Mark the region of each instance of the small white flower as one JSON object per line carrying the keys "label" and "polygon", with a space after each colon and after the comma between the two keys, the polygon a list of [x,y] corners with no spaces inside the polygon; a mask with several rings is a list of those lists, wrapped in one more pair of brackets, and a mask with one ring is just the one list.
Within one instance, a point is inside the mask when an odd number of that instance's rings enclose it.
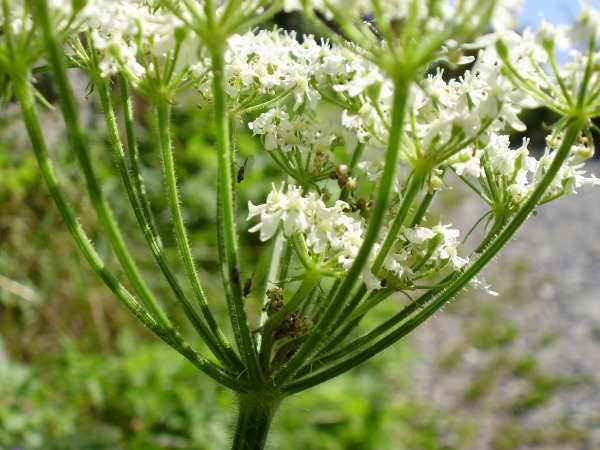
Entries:
{"label": "small white flower", "polygon": [[422,227],[411,228],[403,230],[404,235],[409,242],[416,244],[421,244],[426,241],[436,236],[436,232],[428,228]]}

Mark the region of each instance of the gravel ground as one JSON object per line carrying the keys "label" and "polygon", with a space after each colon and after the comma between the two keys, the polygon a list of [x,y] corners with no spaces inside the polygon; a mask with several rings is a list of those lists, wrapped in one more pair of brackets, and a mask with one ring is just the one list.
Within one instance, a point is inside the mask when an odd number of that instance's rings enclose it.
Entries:
{"label": "gravel ground", "polygon": [[[596,190],[562,198],[540,209],[538,216],[532,216],[484,275],[501,295],[495,297],[471,291],[465,293],[443,313],[437,315],[414,334],[414,340],[422,351],[423,359],[414,369],[418,398],[475,423],[474,436],[467,450],[482,450],[499,448],[548,449],[600,449],[600,275],[600,190]],[[501,324],[515,337],[490,347],[477,342],[478,335],[468,331],[478,323]],[[507,427],[534,430],[547,438],[524,437],[519,443],[501,445],[498,437]],[[477,217],[480,207],[475,198],[461,205],[452,217]],[[480,395],[464,394],[479,380],[486,379],[486,372],[491,380]],[[547,397],[522,406],[531,391],[546,392]],[[576,440],[557,436],[559,428],[579,431]],[[535,368],[513,370],[515,361],[534,361]],[[455,363],[440,364],[454,351],[457,356]],[[492,338],[499,331],[493,325],[483,335]],[[591,171],[600,176],[600,163],[590,164]],[[491,311],[494,315],[492,322],[485,322]]]}

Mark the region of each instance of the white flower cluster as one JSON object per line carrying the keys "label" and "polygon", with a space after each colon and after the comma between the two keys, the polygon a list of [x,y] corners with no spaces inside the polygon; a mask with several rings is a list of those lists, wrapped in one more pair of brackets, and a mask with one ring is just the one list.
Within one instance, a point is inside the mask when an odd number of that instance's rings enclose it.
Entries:
{"label": "white flower cluster", "polygon": [[[524,131],[525,127],[518,116],[523,108],[537,106],[527,95],[517,89],[501,73],[501,63],[497,57],[492,61],[487,59],[477,63],[472,70],[466,70],[459,79],[445,79],[443,71],[439,70],[434,74],[426,77],[411,93],[411,121],[405,125],[405,134],[413,138],[407,141],[400,159],[410,167],[416,166],[425,157],[439,164],[459,154],[464,160],[462,164],[471,166],[478,176],[480,152],[474,152],[471,147],[466,151],[462,151],[474,141],[479,143],[493,141],[499,133],[508,126],[519,131]],[[359,97],[362,104],[357,112],[342,111],[342,124],[368,146],[371,151],[365,154],[365,160],[359,166],[366,168],[368,173],[376,176],[382,149],[387,141],[389,131],[391,100],[391,87],[388,81],[378,82],[378,96],[363,95]],[[471,155],[474,161],[466,160]]]}
{"label": "white flower cluster", "polygon": [[[288,33],[277,30],[273,31],[261,30],[256,32],[252,31],[239,35],[234,35],[229,38],[227,51],[225,57],[226,61],[225,76],[227,83],[226,87],[228,95],[240,102],[249,97],[268,94],[273,95],[288,91],[294,99],[294,110],[304,105],[314,109],[321,98],[320,90],[331,86],[346,83],[355,73],[367,73],[375,68],[347,49],[332,46],[325,42],[318,43],[312,36],[304,36],[301,43],[294,32]],[[210,99],[210,83],[207,79],[200,87],[201,92]],[[204,63],[207,68],[210,63],[207,59]],[[196,70],[200,71],[202,66],[198,65]]]}
{"label": "white flower cluster", "polygon": [[327,207],[325,203],[317,194],[313,193],[303,196],[302,189],[291,184],[284,193],[284,185],[278,188],[274,186],[267,198],[265,203],[260,205],[248,204],[249,211],[248,220],[260,215],[260,222],[248,231],[253,232],[260,231],[260,239],[264,241],[271,239],[281,224],[284,235],[289,238],[297,233],[302,234],[309,250],[313,255],[344,268],[348,268],[354,260],[363,241],[363,220],[359,217],[349,213],[350,207],[346,202],[338,201],[331,207]]}
{"label": "white flower cluster", "polygon": [[[30,32],[33,28],[33,21],[25,0],[11,0],[7,2],[7,10],[10,21],[10,27],[13,34],[17,35]],[[56,29],[62,31],[73,25],[71,18],[74,12],[71,0],[48,0],[48,7]],[[0,29],[3,25],[5,20],[4,13],[4,8],[0,8]],[[4,33],[0,33],[0,41],[3,37]]]}
{"label": "white flower cluster", "polygon": [[[496,93],[500,116],[515,129],[522,130],[518,116],[521,107],[529,107],[542,104],[559,111],[577,98],[589,58],[574,46],[584,43],[600,33],[600,13],[585,6],[578,21],[572,25],[554,26],[546,23],[536,32],[527,29],[521,34],[506,31],[501,38],[510,53],[507,57],[517,81],[525,87],[517,92],[502,69],[503,63],[494,46],[489,46],[479,54],[478,61],[473,70],[477,77],[483,77],[492,88],[487,91]],[[501,134],[502,128],[499,123],[493,122],[485,134],[478,134],[477,140],[445,162],[458,174],[482,180],[485,176],[484,165],[488,168],[497,185],[513,204],[517,204],[528,196],[547,171],[562,140],[562,136],[554,133],[548,136],[544,155],[538,160],[530,155],[527,140],[519,149],[511,149],[508,136]],[[549,200],[565,193],[574,193],[579,189],[600,185],[600,181],[593,175],[586,175],[583,162],[594,155],[593,143],[586,137],[580,136],[569,157],[556,176],[543,201]],[[570,60],[561,66],[552,60],[554,45],[569,52]],[[589,74],[588,86],[597,86],[600,82],[600,72],[593,70]],[[467,89],[470,105],[477,96],[477,90]],[[592,60],[600,60],[600,51],[591,55]]]}
{"label": "white flower cluster", "polygon": [[[291,35],[275,31],[262,31],[232,37],[226,69],[229,93],[240,103],[256,93],[276,95],[289,90],[294,99],[293,105],[282,102],[250,123],[253,133],[263,137],[267,150],[278,148],[288,152],[290,148],[314,149],[335,141],[337,137],[351,135],[372,149],[379,150],[384,148],[388,139],[391,110],[392,85],[379,68],[348,50],[324,42],[320,44],[308,35],[301,44]],[[411,102],[412,115],[415,119],[412,128],[407,125],[406,132],[413,135],[427,152],[429,146],[441,148],[453,138],[455,143],[476,137],[482,141],[507,125],[522,132],[524,126],[517,116],[523,108],[535,106],[530,97],[517,90],[500,72],[501,65],[497,55],[493,61],[488,51],[481,58],[488,56],[459,79],[445,80],[441,71],[426,78],[412,93]],[[316,121],[314,113],[323,103],[333,104],[340,117],[333,120],[322,120],[322,107],[318,111],[320,118]],[[371,157],[378,161],[381,152],[377,150]],[[203,87],[209,97],[209,81]],[[405,153],[410,161],[410,151]]]}
{"label": "white flower cluster", "polygon": [[447,162],[459,176],[466,176],[482,180],[486,175],[482,158],[484,158],[490,174],[498,180],[502,180],[498,183],[505,187],[504,191],[510,193],[510,201],[516,204],[526,197],[529,192],[535,187],[533,175],[537,172],[538,161],[529,154],[528,145],[529,141],[525,139],[521,147],[513,150],[510,146],[509,136],[493,134],[485,146],[469,146]]}
{"label": "white flower cluster", "polygon": [[108,77],[120,71],[124,71],[134,81],[143,79],[148,73],[156,69],[155,65],[157,60],[173,53],[176,47],[178,48],[175,72],[186,69],[197,62],[200,42],[194,33],[185,30],[184,23],[171,12],[144,0],[90,0],[85,10],[86,22],[83,30],[89,32],[94,49],[100,53],[99,67],[102,77]]}
{"label": "white flower cluster", "polygon": [[[484,158],[491,175],[509,196],[509,202],[517,204],[526,198],[541,179],[553,160],[554,153],[560,144],[560,139],[551,139],[545,152],[539,160],[530,155],[528,147],[529,142],[526,138],[518,149],[511,149],[508,135],[501,135],[491,134],[489,142],[482,146],[472,146],[460,152],[448,162],[458,175],[481,179],[486,176],[482,159]],[[572,148],[570,157],[559,171],[546,195],[545,200],[562,193],[576,193],[576,189],[586,189],[600,184],[600,180],[593,175],[586,176],[583,161],[593,156],[593,151],[583,140]]]}
{"label": "white flower cluster", "polygon": [[[226,74],[228,94],[233,97],[241,97],[258,93],[269,93],[274,94],[282,91],[293,90],[293,94],[296,100],[296,106],[306,101],[314,103],[320,96],[310,85],[312,74],[311,66],[319,56],[321,48],[314,40],[308,39],[302,44],[298,42],[295,35],[277,32],[260,31],[257,33],[251,32],[240,35],[234,35],[229,39],[226,57]],[[209,91],[210,83],[204,84],[204,90]]]}
{"label": "white flower cluster", "polygon": [[[383,272],[379,275],[382,279],[391,280],[399,286],[410,286],[412,281],[428,276],[435,275],[442,270],[447,267],[457,270],[462,268],[469,262],[468,258],[459,256],[458,250],[460,230],[452,228],[450,224],[439,224],[430,228],[421,226],[410,228],[402,228],[392,249],[385,259],[383,265]],[[363,277],[368,287],[372,289],[378,288],[382,280],[372,274],[369,266],[363,273]],[[376,244],[373,249],[371,264],[381,248],[381,244]]]}
{"label": "white flower cluster", "polygon": [[[375,108],[365,106],[368,97],[365,91],[372,85],[384,85],[381,96],[388,96],[391,91],[389,83],[378,68],[349,50],[323,42],[318,42],[311,36],[304,36],[301,43],[294,33],[262,30],[233,36],[229,40],[225,71],[227,93],[241,109],[246,104],[261,103],[257,99],[281,96],[281,100],[250,122],[249,127],[254,134],[261,137],[267,150],[298,151],[302,153],[319,152],[325,156],[334,143],[341,143],[348,148],[353,148],[357,140],[368,141],[372,135],[379,133],[381,139],[375,142],[380,146],[388,133],[380,117],[370,122],[359,130],[354,125],[354,114],[339,106],[351,101],[353,110],[359,111],[362,115],[375,114]],[[210,100],[211,94],[210,74],[199,87],[201,93]],[[198,74],[208,72],[209,60],[194,67]],[[388,106],[378,106],[382,110],[389,114]],[[337,104],[331,102],[336,97],[340,99]]]}
{"label": "white flower cluster", "polygon": [[325,114],[320,116],[305,114],[290,114],[283,109],[276,107],[269,110],[247,125],[253,133],[264,137],[265,150],[281,149],[286,152],[297,150],[304,153],[321,149],[329,149],[333,141],[338,137],[335,132],[337,127],[338,134],[344,134],[340,124],[331,123],[336,117],[329,117]]}
{"label": "white flower cluster", "polygon": [[[264,204],[255,205],[249,201],[248,220],[258,216],[261,220],[248,231],[253,232],[260,232],[260,240],[265,241],[271,239],[280,228],[286,238],[292,238],[296,234],[302,235],[310,256],[329,264],[333,268],[344,270],[349,268],[354,261],[363,242],[365,227],[364,219],[358,214],[351,212],[351,207],[347,202],[337,200],[330,208],[314,191],[305,196],[302,189],[290,184],[286,191],[282,184],[279,188],[274,185]],[[447,225],[439,224],[430,228],[419,226],[411,228],[402,228],[392,250],[385,259],[382,272],[378,277],[371,275],[371,267],[382,245],[376,243],[370,256],[370,262],[363,271],[363,278],[369,288],[379,288],[382,279],[392,278],[399,283],[408,283],[420,274],[430,274],[433,269],[438,271],[448,266],[454,269],[462,269],[469,260],[458,255],[459,231]]]}
{"label": "white flower cluster", "polygon": [[[587,141],[587,138],[580,136],[579,140],[572,146],[569,158],[566,162],[560,169],[548,190],[547,196],[551,198],[562,193],[577,193],[578,189],[588,190],[595,186],[600,186],[600,179],[593,174],[589,175],[583,168],[585,166],[584,161],[592,157],[594,153],[591,143]],[[552,162],[554,154],[562,142],[562,136],[554,137],[550,135],[547,139],[547,147],[543,156],[540,158],[535,175],[534,181],[539,181]]]}
{"label": "white flower cluster", "polygon": [[[417,120],[416,133],[426,146],[435,141],[436,146],[443,146],[460,130],[466,138],[478,136],[481,140],[481,131],[491,132],[503,129],[506,124],[518,131],[524,131],[525,127],[518,117],[522,108],[536,106],[523,94],[519,92],[504,78],[500,74],[500,66],[497,61],[491,64],[478,63],[472,71],[467,71],[458,79],[444,80],[442,70],[435,75],[427,77],[423,84],[414,112]],[[492,122],[486,126],[487,120]]]}
{"label": "white flower cluster", "polygon": [[[50,16],[60,34],[68,28],[70,33],[66,35],[66,40],[77,39],[79,32],[88,33],[90,40],[89,45],[99,59],[100,76],[109,77],[120,71],[127,73],[134,81],[142,78],[156,67],[152,57],[162,58],[178,44],[178,69],[197,60],[199,43],[192,33],[186,33],[185,39],[177,32],[184,29],[183,22],[155,2],[144,0],[90,0],[81,3],[81,9],[74,11],[73,2],[68,0],[48,0]],[[29,32],[33,23],[30,12],[23,0],[11,0],[9,4],[10,24],[14,34]],[[79,46],[73,45],[74,52],[72,56],[76,58]],[[0,11],[0,23],[4,22],[2,10]],[[181,37],[178,43],[176,37]]]}

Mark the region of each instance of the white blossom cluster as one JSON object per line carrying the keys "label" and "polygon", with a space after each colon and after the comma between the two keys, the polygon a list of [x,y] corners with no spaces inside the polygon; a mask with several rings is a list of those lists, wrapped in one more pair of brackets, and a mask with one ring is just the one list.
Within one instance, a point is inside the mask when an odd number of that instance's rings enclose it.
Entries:
{"label": "white blossom cluster", "polygon": [[[366,224],[363,218],[356,212],[352,212],[351,205],[346,202],[338,200],[328,207],[321,197],[313,192],[303,195],[303,189],[292,184],[286,187],[274,185],[264,204],[255,205],[249,201],[248,220],[259,217],[259,222],[251,228],[249,232],[260,232],[260,240],[265,241],[271,239],[279,229],[287,239],[293,239],[296,234],[301,234],[310,256],[329,264],[331,269],[348,269],[354,261],[363,242]],[[395,282],[410,286],[410,282],[421,273],[427,273],[433,269],[440,270],[447,266],[459,270],[468,263],[468,259],[458,255],[459,231],[447,225],[438,224],[430,228],[419,226],[402,229],[392,250],[385,259],[382,272],[378,278],[371,273],[372,264],[381,248],[379,244],[375,245],[370,256],[370,263],[363,272],[363,277],[369,288],[379,288],[382,279],[392,278]]]}
{"label": "white blossom cluster", "polygon": [[[558,144],[561,140],[555,139],[549,142],[544,155],[538,160],[530,154],[528,147],[529,142],[526,138],[517,150],[510,147],[509,136],[493,134],[487,144],[481,147],[472,146],[462,151],[448,162],[458,175],[481,179],[486,176],[482,159],[484,158],[491,175],[495,177],[508,195],[510,203],[517,204],[527,197],[541,179],[551,163]],[[586,175],[583,161],[589,159],[593,154],[593,150],[587,145],[582,142],[572,148],[570,157],[560,170],[545,197],[550,198],[562,192],[575,194],[577,189],[587,189],[600,184],[600,180],[594,174]]]}
{"label": "white blossom cluster", "polygon": [[104,0],[89,3],[87,12],[89,18],[87,24],[94,48],[101,53],[101,60],[99,64],[102,77],[107,77],[115,74],[124,69],[135,77],[142,78],[146,70],[138,59],[138,51],[150,51],[157,54],[161,51],[161,47],[173,47],[173,30],[182,25],[172,16],[160,11],[153,10],[148,3],[135,0]]}
{"label": "white blossom cluster", "polygon": [[[580,138],[578,142],[571,148],[570,156],[566,163],[562,166],[552,183],[547,194],[550,197],[563,193],[577,193],[578,189],[588,190],[595,186],[600,186],[600,179],[593,174],[588,174],[584,168],[585,164],[584,161],[590,158],[594,153],[590,143],[584,138]],[[553,156],[561,142],[560,136],[554,138],[550,135],[547,140],[547,146],[544,154],[540,159],[535,172],[534,181],[541,179],[541,178],[552,162]]]}
{"label": "white blossom cluster", "polygon": [[123,71],[135,85],[165,64],[165,58],[174,58],[172,72],[176,73],[185,72],[198,61],[201,44],[197,36],[189,30],[182,19],[158,3],[144,0],[89,0],[82,14],[86,18],[80,30],[87,33],[97,57],[101,77],[109,77]]}
{"label": "white blossom cluster", "polygon": [[[33,21],[26,4],[26,0],[9,0],[7,3],[7,11],[9,18],[9,23],[13,34],[17,35],[30,32],[33,28]],[[71,19],[74,13],[72,2],[68,0],[48,0],[48,7],[51,13],[51,16],[54,21],[56,29],[62,32],[79,21]],[[4,12],[4,8],[0,8],[0,27],[5,21]]]}
{"label": "white blossom cluster", "polygon": [[327,207],[324,201],[314,192],[304,195],[302,188],[290,184],[284,193],[284,185],[273,187],[264,204],[256,205],[249,202],[248,206],[249,210],[248,219],[260,216],[260,221],[249,232],[255,232],[260,231],[260,240],[265,241],[271,238],[281,226],[284,235],[289,238],[298,233],[302,235],[311,254],[331,262],[344,268],[348,268],[354,260],[363,241],[364,222],[358,215],[349,213],[351,207],[348,203],[337,200],[332,207]]}
{"label": "white blossom cluster", "polygon": [[[309,151],[326,151],[335,143],[342,141],[350,148],[357,140],[366,141],[373,135],[378,133],[382,143],[388,131],[380,120],[372,121],[359,130],[353,113],[337,105],[331,105],[327,111],[323,107],[325,98],[338,98],[340,102],[352,102],[353,108],[364,116],[374,112],[374,108],[366,106],[367,96],[365,92],[372,84],[383,85],[381,107],[389,114],[384,98],[390,91],[389,84],[378,67],[345,48],[334,46],[324,41],[318,42],[311,36],[304,36],[301,43],[294,33],[261,30],[231,37],[226,55],[226,89],[237,105],[244,105],[262,97],[271,98],[281,96],[282,100],[248,124],[253,133],[261,137],[267,150],[279,149],[285,152],[296,150],[305,153]],[[210,77],[198,86],[201,93],[210,100]],[[210,62],[206,61],[193,67],[199,73],[206,72]]]}
{"label": "white blossom cluster", "polygon": [[[508,78],[500,69],[502,64],[495,48],[491,46],[480,52],[474,71],[477,75],[484,74],[486,79],[495,84],[494,91],[498,93],[497,99],[501,109],[497,114],[516,130],[524,130],[518,118],[519,106],[531,107],[543,104],[552,107],[573,101],[577,98],[578,89],[586,72],[587,56],[574,46],[587,43],[600,33],[600,13],[584,5],[578,22],[570,26],[553,26],[545,22],[537,33],[527,29],[521,34],[506,31],[501,38],[510,50],[510,63],[520,78],[534,92],[523,90],[517,92]],[[446,161],[458,174],[480,179],[485,176],[483,160],[510,198],[515,204],[526,198],[549,168],[555,153],[562,142],[562,135],[550,134],[547,138],[547,145],[543,155],[539,160],[531,156],[526,141],[517,149],[512,149],[507,135],[501,134],[502,128],[492,123],[489,132],[479,136],[477,141]],[[594,155],[593,142],[582,135],[571,149],[570,157],[557,174],[545,198],[550,199],[563,193],[573,193],[582,188],[586,189],[600,184],[600,180],[593,175],[586,175],[583,162]],[[555,45],[562,50],[569,50],[570,61],[553,69],[550,60]],[[600,73],[596,70],[590,73],[589,86],[597,86],[600,82]],[[554,80],[558,76],[564,82],[562,87]],[[590,56],[600,61],[600,51]],[[470,91],[469,98],[473,99],[475,91]]]}
{"label": "white blossom cluster", "polygon": [[[275,96],[287,91],[294,101],[290,103],[281,102],[257,117],[249,126],[253,133],[262,137],[266,149],[299,150],[322,149],[340,137],[352,141],[356,139],[375,151],[370,158],[377,161],[387,141],[389,130],[392,86],[378,67],[348,50],[324,42],[318,43],[308,35],[301,44],[294,35],[273,31],[261,31],[232,37],[227,55],[226,77],[228,93],[241,104],[258,93]],[[481,54],[483,60],[459,79],[445,80],[442,71],[428,77],[412,92],[411,107],[414,120],[412,126],[406,125],[406,132],[413,135],[425,154],[436,151],[449,142],[457,144],[476,137],[482,142],[507,125],[521,131],[525,128],[517,116],[523,108],[537,105],[529,97],[515,88],[500,72],[501,65],[497,57],[492,62],[485,58],[489,52]],[[322,103],[332,103],[331,96],[335,100],[334,107],[338,109],[339,117],[329,116],[323,121]],[[408,147],[403,156],[406,162],[423,156]],[[200,87],[209,98],[210,82]],[[317,120],[314,111],[320,107]]]}
{"label": "white blossom cluster", "polygon": [[[228,94],[233,97],[243,98],[250,95],[261,94],[275,94],[288,90],[292,90],[297,106],[307,101],[314,105],[320,96],[310,85],[314,71],[313,66],[319,58],[322,48],[312,39],[307,39],[301,44],[294,33],[289,34],[277,32],[260,31],[231,36],[229,40],[226,56],[226,74]],[[200,89],[209,95],[210,83],[206,82]]]}
{"label": "white blossom cluster", "polygon": [[[231,36],[228,42],[228,49],[225,56],[226,61],[225,76],[227,80],[227,93],[239,102],[256,95],[274,95],[288,91],[294,100],[294,110],[304,105],[314,109],[321,98],[320,90],[339,85],[339,90],[355,76],[355,83],[365,84],[362,78],[367,76],[382,79],[375,66],[358,57],[348,49],[333,46],[326,42],[319,42],[312,36],[304,36],[299,40],[297,34],[278,31],[259,30]],[[208,80],[199,87],[206,97],[210,97],[210,84]],[[199,64],[194,70],[200,71],[204,68]],[[204,63],[207,68],[210,63],[207,59]],[[360,92],[356,91],[352,95],[356,95]]]}
{"label": "white blossom cluster", "polygon": [[[467,258],[458,255],[459,237],[460,233],[459,229],[454,229],[449,225],[438,224],[430,228],[421,226],[402,229],[398,236],[394,249],[385,259],[383,267],[387,273],[384,272],[384,276],[391,274],[397,279],[410,281],[418,277],[419,273],[431,273],[432,269],[439,271],[448,266],[454,269],[461,269],[469,262]],[[371,288],[376,287],[379,282],[372,274],[367,274],[365,278]],[[373,249],[376,254],[380,248],[377,244]]]}
{"label": "white blossom cluster", "polygon": [[[558,76],[565,80],[574,97],[584,75],[588,57],[579,50],[570,50],[571,59],[554,73],[549,62],[548,39],[565,48],[580,43],[600,30],[597,12],[585,8],[578,24],[570,28],[545,25],[538,33],[527,30],[520,35],[508,30],[481,38],[474,46],[480,48],[475,64],[458,78],[448,77],[441,69],[418,82],[411,90],[395,189],[400,202],[402,192],[414,170],[426,161],[433,161],[429,190],[449,188],[442,169],[449,168],[471,185],[480,184],[482,195],[492,208],[501,206],[509,216],[529,197],[547,171],[562,140],[562,135],[552,133],[542,157],[535,158],[526,139],[515,149],[511,144],[507,130],[525,131],[525,126],[519,117],[523,109],[564,104],[566,100],[556,80]],[[350,135],[365,148],[353,171],[353,184],[377,183],[383,169],[383,155],[390,131],[393,85],[379,68],[348,50],[326,42],[318,43],[309,36],[301,44],[284,33],[264,31],[243,35],[242,43],[231,48],[230,61],[237,61],[230,78],[234,96],[247,89],[276,94],[293,89],[293,101],[283,99],[249,123],[252,132],[261,137],[267,151],[297,152],[305,156],[339,143],[349,151],[353,148],[350,139],[339,138]],[[261,240],[267,240],[280,225],[287,238],[294,232],[302,233],[311,252],[322,255],[323,249],[333,252],[328,258],[336,259],[342,269],[348,268],[360,246],[367,221],[346,202],[328,206],[324,198],[314,193],[302,194],[299,188],[290,187],[286,194],[280,187],[270,193],[264,205],[251,205],[249,219],[260,215],[260,222],[250,230],[261,231]],[[376,276],[371,273],[373,262],[383,243],[375,243],[363,278],[370,288],[377,288],[383,280],[396,280],[401,286],[443,269],[461,270],[470,260],[459,254],[459,231],[447,225],[428,227],[418,225],[411,228],[402,227]],[[600,184],[600,179],[586,173],[583,162],[593,156],[593,143],[581,134],[541,202]],[[295,208],[304,211],[327,211],[328,223],[359,224],[352,231],[352,240],[344,237],[350,228],[329,227],[328,246],[312,248],[311,232],[317,225],[298,214],[287,215]],[[249,49],[266,43],[272,43],[277,55],[264,79],[253,65],[264,57]],[[509,74],[495,44],[500,38],[510,50],[509,59],[522,81],[542,94],[521,88]],[[500,14],[505,14],[520,2],[501,3]],[[332,167],[340,167],[348,160],[336,161],[337,154],[331,151]],[[598,70],[590,75],[590,85],[598,87]],[[337,114],[336,120],[323,120],[322,105],[327,105],[328,119]],[[397,209],[392,207],[385,218],[392,221]],[[346,241],[348,246],[345,251],[338,243]],[[280,48],[289,44],[289,53]],[[288,2],[289,9],[298,5]],[[383,229],[380,238],[388,233]]]}
{"label": "white blossom cluster", "polygon": [[331,123],[335,118],[327,117],[326,113],[321,116],[289,113],[284,109],[275,107],[269,110],[247,125],[255,135],[264,136],[264,145],[266,150],[280,149],[286,152],[297,150],[303,153],[320,149],[328,149],[337,137],[336,128],[343,134],[341,124]]}

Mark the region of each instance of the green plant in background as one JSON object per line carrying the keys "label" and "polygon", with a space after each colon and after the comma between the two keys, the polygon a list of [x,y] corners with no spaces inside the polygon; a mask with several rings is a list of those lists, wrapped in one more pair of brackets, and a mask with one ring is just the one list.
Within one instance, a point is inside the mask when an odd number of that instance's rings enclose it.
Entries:
{"label": "green plant in background", "polygon": [[[590,120],[600,112],[600,80],[595,49],[599,13],[586,8],[577,24],[571,29],[544,27],[539,33],[519,35],[509,30],[511,13],[519,1],[446,1],[348,2],[184,1],[2,1],[0,64],[5,98],[14,93],[43,178],[63,219],[86,260],[114,294],[138,320],[208,376],[236,393],[240,405],[232,448],[263,449],[275,411],[287,397],[337,377],[394,344],[434,314],[471,282],[483,286],[475,277],[505,245],[536,207],[578,189],[599,184],[595,177],[586,177],[580,163],[593,155]],[[210,112],[214,125],[217,257],[223,288],[220,297],[207,296],[196,267],[181,206],[175,162],[174,105],[193,97]],[[110,141],[108,145],[139,229],[166,283],[197,335],[187,339],[156,294],[145,281],[103,191],[67,71],[70,67],[86,75],[91,93],[98,96]],[[34,87],[35,73],[51,73],[70,142],[98,223],[124,273],[126,284],[105,264],[78,220],[52,166],[35,101],[47,102]],[[260,218],[250,231],[260,233],[260,241],[274,241],[260,265],[256,253],[239,247],[236,194],[246,176],[245,158],[237,157],[240,123],[259,137],[268,156],[280,170],[280,182],[274,184],[264,204],[249,203],[249,219]],[[141,166],[132,90],[153,110],[156,148],[161,160],[167,209],[178,257],[168,253]],[[490,209],[473,227],[483,226],[485,236],[469,254],[459,240],[460,232],[428,212],[440,191],[448,190],[453,182],[464,182]],[[529,154],[526,140],[518,150],[511,149],[505,128],[524,129],[517,115],[525,108],[543,105],[560,115],[547,141],[547,150],[539,160]],[[305,36],[302,41],[279,31],[247,31],[281,11],[301,11],[330,42]],[[452,65],[470,62],[462,50],[480,47],[477,64],[460,79],[444,80],[443,73],[427,74],[430,67],[441,60]],[[563,67],[557,65],[553,47],[582,43],[588,48]],[[377,306],[398,293],[409,303],[390,317],[379,318]],[[232,337],[218,324],[214,303],[224,299]],[[167,402],[155,396],[157,403],[133,412],[146,416]],[[377,410],[362,411],[377,424]],[[175,374],[157,371],[163,383]],[[482,35],[490,22],[498,32]]]}
{"label": "green plant in background", "polygon": [[[230,397],[228,391],[205,377],[198,377],[196,369],[166,347],[155,344],[141,346],[125,332],[115,343],[120,354],[111,356],[84,353],[72,342],[63,341],[61,358],[51,365],[45,366],[45,382],[33,371],[13,362],[0,369],[1,390],[0,415],[0,447],[11,448],[18,443],[22,448],[67,449],[145,449],[178,448],[211,449],[220,447],[231,435],[228,429]],[[289,447],[292,442],[298,448],[335,450],[345,448],[369,449],[386,448],[460,448],[472,434],[473,427],[470,423],[406,398],[396,407],[389,407],[389,391],[409,384],[408,376],[401,375],[406,364],[415,359],[408,346],[401,346],[395,359],[382,359],[359,368],[351,377],[341,377],[323,387],[317,395],[303,395],[281,408],[272,441],[276,448]]]}

